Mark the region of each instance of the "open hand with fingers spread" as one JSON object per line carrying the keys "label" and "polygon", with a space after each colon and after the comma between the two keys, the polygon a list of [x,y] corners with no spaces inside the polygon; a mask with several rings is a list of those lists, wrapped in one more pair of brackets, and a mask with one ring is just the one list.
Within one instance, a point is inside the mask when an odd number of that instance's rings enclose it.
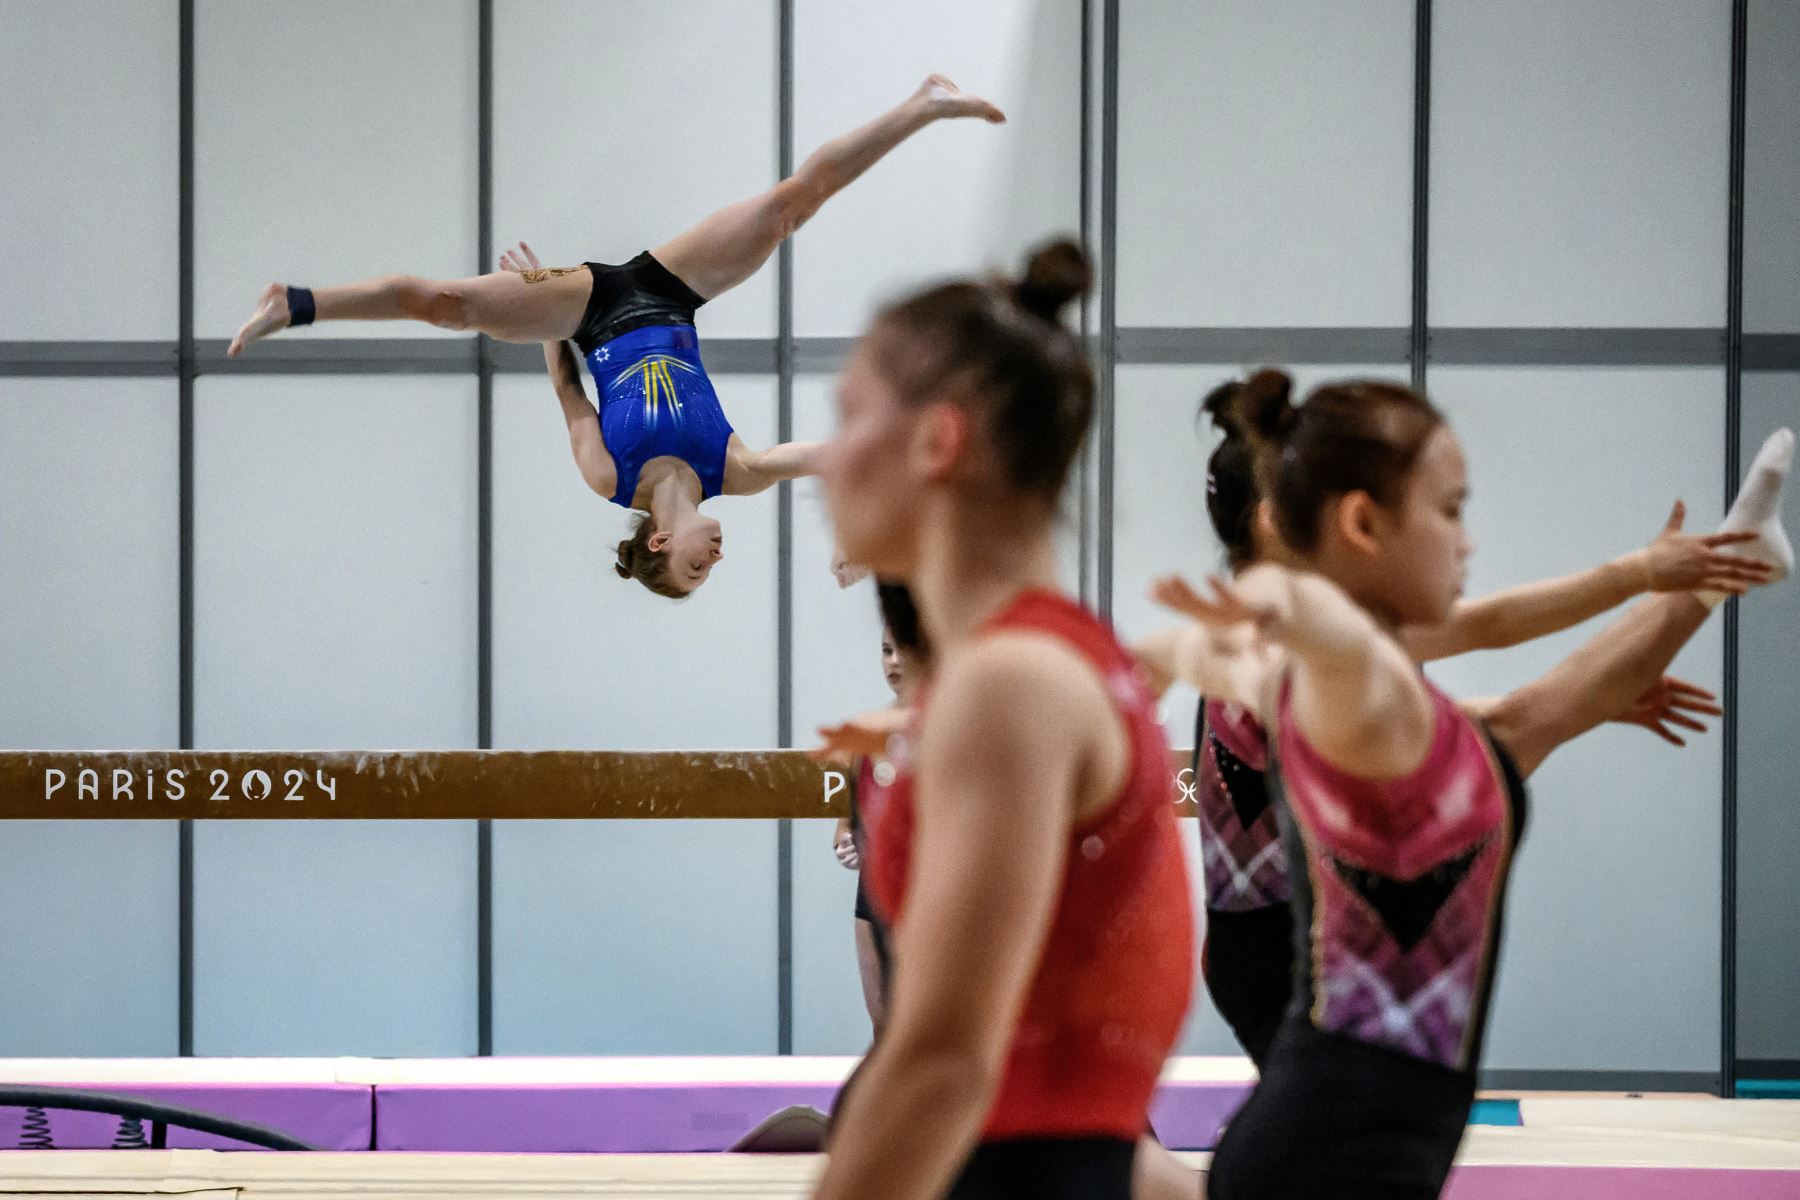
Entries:
{"label": "open hand with fingers spread", "polygon": [[528,244],[521,241],[517,247],[506,250],[498,261],[502,270],[522,274],[530,271],[543,269],[537,257]]}
{"label": "open hand with fingers spread", "polygon": [[1152,586],[1150,594],[1153,600],[1218,632],[1246,625],[1252,632],[1260,631],[1278,622],[1281,616],[1280,606],[1273,601],[1251,600],[1241,591],[1217,575],[1208,576],[1211,597],[1201,596],[1183,577],[1171,575],[1157,580]]}
{"label": "open hand with fingers spread", "polygon": [[1702,733],[1707,731],[1707,725],[1692,715],[1723,716],[1723,709],[1717,705],[1715,695],[1706,689],[1672,676],[1665,676],[1649,689],[1627,710],[1614,719],[1618,723],[1637,725],[1649,730],[1664,740],[1676,746],[1685,746],[1685,740],[1671,729],[1671,725]]}
{"label": "open hand with fingers spread", "polygon": [[1741,596],[1751,587],[1773,580],[1773,569],[1768,563],[1725,549],[1755,540],[1758,534],[1746,531],[1698,535],[1681,532],[1685,517],[1685,504],[1678,499],[1662,532],[1647,546],[1632,555],[1643,574],[1648,592],[1708,591]]}
{"label": "open hand with fingers spread", "polygon": [[838,725],[821,727],[817,732],[824,744],[807,752],[814,760],[847,765],[859,758],[879,756],[886,753],[890,737],[904,729],[910,717],[910,709],[888,708],[860,715]]}

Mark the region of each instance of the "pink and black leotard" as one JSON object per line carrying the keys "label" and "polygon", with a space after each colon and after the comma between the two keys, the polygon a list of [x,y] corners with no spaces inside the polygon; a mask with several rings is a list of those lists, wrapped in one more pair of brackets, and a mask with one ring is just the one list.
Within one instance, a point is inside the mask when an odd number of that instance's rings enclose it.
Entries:
{"label": "pink and black leotard", "polygon": [[1495,974],[1507,880],[1526,816],[1526,789],[1504,748],[1442,691],[1430,687],[1434,713],[1433,742],[1422,764],[1405,778],[1380,782],[1357,778],[1328,763],[1302,736],[1290,716],[1284,688],[1267,778],[1277,787],[1293,890],[1292,909],[1296,930],[1293,1004],[1268,1053],[1261,1080],[1226,1132],[1208,1175],[1208,1195],[1215,1199],[1270,1198],[1421,1200],[1440,1195],[1469,1116]]}
{"label": "pink and black leotard", "polygon": [[1287,853],[1280,836],[1276,807],[1266,781],[1267,737],[1255,717],[1237,705],[1202,698],[1197,712],[1194,763],[1199,835],[1205,885],[1207,920],[1202,972],[1210,998],[1252,1060],[1261,1065],[1288,1008],[1294,954]]}

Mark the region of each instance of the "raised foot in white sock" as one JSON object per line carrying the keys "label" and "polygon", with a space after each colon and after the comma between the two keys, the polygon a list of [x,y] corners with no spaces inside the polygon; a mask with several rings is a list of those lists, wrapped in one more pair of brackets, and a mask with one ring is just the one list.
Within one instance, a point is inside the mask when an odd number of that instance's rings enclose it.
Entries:
{"label": "raised foot in white sock", "polygon": [[1765,442],[1749,467],[1744,484],[1720,528],[1722,532],[1743,530],[1758,533],[1758,540],[1745,543],[1738,551],[1771,563],[1776,569],[1778,579],[1790,572],[1794,564],[1793,549],[1780,519],[1783,490],[1794,460],[1795,436],[1791,429],[1776,430]]}
{"label": "raised foot in white sock", "polygon": [[[1796,435],[1786,428],[1774,432],[1764,443],[1752,463],[1737,497],[1719,528],[1719,532],[1751,532],[1757,535],[1754,539],[1732,547],[1729,551],[1766,562],[1774,569],[1769,583],[1779,582],[1793,570],[1794,550],[1781,520],[1783,490],[1794,459]],[[1703,593],[1701,598],[1711,605],[1721,602],[1725,597],[1717,593]]]}

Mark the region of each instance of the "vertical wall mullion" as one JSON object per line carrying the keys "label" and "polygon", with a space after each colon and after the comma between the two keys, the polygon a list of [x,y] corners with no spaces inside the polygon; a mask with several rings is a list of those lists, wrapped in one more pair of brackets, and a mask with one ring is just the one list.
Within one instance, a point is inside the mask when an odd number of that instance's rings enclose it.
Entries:
{"label": "vertical wall mullion", "polygon": [[[487,335],[477,335],[477,569],[477,746],[482,749],[492,748],[492,599],[493,389],[495,369],[493,343]],[[477,84],[478,92],[477,131],[478,207],[476,273],[493,269],[492,229],[493,0],[478,0]],[[477,822],[476,874],[477,998],[477,1053],[484,1057],[493,1054],[493,872],[492,821],[484,819]]]}
{"label": "vertical wall mullion", "polygon": [[1428,278],[1432,53],[1432,0],[1415,0],[1414,121],[1412,208],[1412,281],[1410,339],[1411,384],[1418,390],[1426,389],[1429,339]]}
{"label": "vertical wall mullion", "polygon": [[[1092,130],[1091,107],[1093,100],[1091,43],[1093,28],[1093,0],[1081,0],[1079,70],[1079,84],[1078,235],[1082,251],[1092,263],[1096,255],[1092,225]],[[1094,604],[1092,555],[1094,551],[1093,506],[1092,490],[1094,470],[1095,438],[1091,435],[1084,444],[1077,468],[1078,594],[1084,604]],[[1079,332],[1084,353],[1093,359],[1093,325],[1091,300],[1085,297],[1080,307]]]}
{"label": "vertical wall mullion", "polygon": [[[194,132],[195,0],[180,0],[178,22],[178,352],[177,356],[178,412],[179,640],[178,737],[181,749],[194,748],[194,383],[196,371],[194,312]],[[178,1053],[185,1057],[194,1054],[194,832],[191,820],[178,824]]]}
{"label": "vertical wall mullion", "polygon": [[[1724,459],[1726,509],[1735,497],[1741,472],[1744,226],[1747,78],[1748,0],[1733,0],[1731,20],[1730,133],[1727,244],[1727,288]],[[1731,1098],[1736,1090],[1737,863],[1739,707],[1739,606],[1734,599],[1725,604],[1723,631],[1721,830],[1721,928],[1720,1095]]]}
{"label": "vertical wall mullion", "polygon": [[1100,249],[1100,355],[1098,389],[1097,538],[1095,599],[1101,616],[1110,619],[1113,606],[1115,431],[1115,393],[1117,358],[1117,196],[1118,152],[1119,0],[1104,0],[1102,42]]}
{"label": "vertical wall mullion", "polygon": [[[780,748],[793,746],[793,484],[785,481],[778,485],[777,624],[777,737]],[[777,966],[778,1054],[793,1053],[793,825],[790,819],[781,819],[777,828]],[[786,238],[777,249],[777,440],[784,443],[793,439],[794,334],[792,240]],[[794,0],[778,0],[778,117],[777,180],[792,174],[794,154]]]}

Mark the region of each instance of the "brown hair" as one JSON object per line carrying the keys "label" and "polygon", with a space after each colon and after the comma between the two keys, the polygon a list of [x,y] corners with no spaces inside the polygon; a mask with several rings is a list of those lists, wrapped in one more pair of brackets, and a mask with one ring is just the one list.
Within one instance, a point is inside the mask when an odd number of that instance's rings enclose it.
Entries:
{"label": "brown hair", "polygon": [[1227,563],[1235,572],[1255,563],[1257,552],[1253,531],[1257,509],[1261,498],[1257,485],[1254,450],[1231,414],[1232,404],[1244,385],[1241,381],[1231,381],[1217,387],[1202,400],[1201,411],[1224,436],[1207,460],[1205,505],[1214,531],[1223,546]]}
{"label": "brown hair", "polygon": [[1085,256],[1072,241],[1062,240],[1046,244],[1031,255],[1024,276],[1016,280],[961,280],[930,287],[886,308],[876,320],[876,352],[883,371],[912,402],[925,402],[953,383],[964,384],[976,400],[1011,486],[1025,493],[1054,500],[1058,496],[1087,429],[1093,408],[1093,379],[1078,339],[1059,320],[1060,311],[1086,291],[1092,274]]}
{"label": "brown hair", "polygon": [[1292,380],[1282,371],[1265,369],[1252,375],[1230,400],[1228,420],[1247,438],[1255,453],[1258,490],[1273,501],[1276,525],[1286,543],[1305,554],[1318,548],[1326,505],[1339,497],[1362,491],[1384,507],[1399,504],[1416,460],[1431,435],[1444,423],[1444,416],[1425,397],[1408,387],[1392,383],[1355,381],[1320,385],[1298,406],[1291,404]]}
{"label": "brown hair", "polygon": [[896,648],[921,660],[930,659],[930,645],[910,589],[902,583],[877,579],[878,604],[884,624],[892,637]]}
{"label": "brown hair", "polygon": [[615,570],[621,578],[637,580],[655,594],[675,599],[684,599],[687,593],[675,586],[670,577],[670,563],[668,551],[652,551],[648,544],[652,531],[652,517],[648,514],[639,514],[637,523],[631,536],[617,543]]}

